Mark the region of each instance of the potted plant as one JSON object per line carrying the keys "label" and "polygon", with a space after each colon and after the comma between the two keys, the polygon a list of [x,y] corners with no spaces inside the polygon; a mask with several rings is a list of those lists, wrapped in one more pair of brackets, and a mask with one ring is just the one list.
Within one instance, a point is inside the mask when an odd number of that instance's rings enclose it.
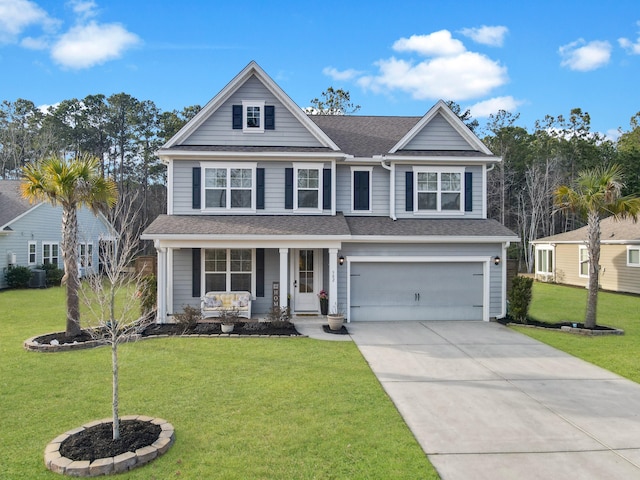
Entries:
{"label": "potted plant", "polygon": [[327,292],[324,289],[319,292],[318,297],[319,297],[321,314],[323,315],[327,315],[328,311],[328,301],[329,297]]}
{"label": "potted plant", "polygon": [[344,312],[337,310],[333,311],[327,315],[327,318],[330,330],[336,331],[341,329],[344,322]]}
{"label": "potted plant", "polygon": [[228,309],[222,309],[219,316],[221,324],[221,329],[222,333],[229,333],[233,332],[235,324],[239,322],[239,313],[238,309],[234,308]]}

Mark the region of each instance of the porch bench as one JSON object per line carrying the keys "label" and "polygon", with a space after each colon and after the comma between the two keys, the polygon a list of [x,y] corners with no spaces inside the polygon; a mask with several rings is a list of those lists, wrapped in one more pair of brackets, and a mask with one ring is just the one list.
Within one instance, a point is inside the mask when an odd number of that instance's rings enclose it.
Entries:
{"label": "porch bench", "polygon": [[201,299],[201,311],[203,318],[215,317],[220,316],[221,310],[237,310],[239,317],[251,318],[251,312],[252,296],[250,292],[246,291],[224,292],[211,291],[206,293]]}

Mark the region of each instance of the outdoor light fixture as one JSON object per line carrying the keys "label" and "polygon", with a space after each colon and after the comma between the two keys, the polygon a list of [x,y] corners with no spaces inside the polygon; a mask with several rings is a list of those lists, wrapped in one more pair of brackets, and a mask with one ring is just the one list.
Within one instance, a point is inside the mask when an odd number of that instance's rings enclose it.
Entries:
{"label": "outdoor light fixture", "polygon": [[345,260],[344,256],[340,256],[339,259],[339,265],[343,266],[341,265],[343,265]]}
{"label": "outdoor light fixture", "polygon": [[501,261],[501,258],[498,256],[497,256],[493,258],[494,264],[496,265],[500,265]]}

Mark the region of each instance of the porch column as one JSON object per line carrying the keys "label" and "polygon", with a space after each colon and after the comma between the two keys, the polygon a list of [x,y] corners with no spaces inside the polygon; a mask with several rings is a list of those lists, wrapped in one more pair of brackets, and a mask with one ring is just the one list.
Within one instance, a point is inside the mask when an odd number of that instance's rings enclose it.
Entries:
{"label": "porch column", "polygon": [[157,292],[157,323],[166,323],[166,293],[167,257],[166,259],[167,252],[167,248],[156,247],[158,258]]}
{"label": "porch column", "polygon": [[280,290],[280,308],[286,308],[288,303],[287,304],[288,294],[288,260],[289,248],[279,248],[280,258],[279,276]]}
{"label": "porch column", "polygon": [[337,274],[338,259],[337,257],[338,249],[334,248],[330,248],[329,251],[329,313],[338,311],[338,297]]}
{"label": "porch column", "polygon": [[167,247],[166,264],[166,280],[165,284],[166,298],[165,306],[166,304],[166,310],[165,314],[168,316],[173,314],[173,277],[174,279],[173,270],[173,260],[174,248]]}

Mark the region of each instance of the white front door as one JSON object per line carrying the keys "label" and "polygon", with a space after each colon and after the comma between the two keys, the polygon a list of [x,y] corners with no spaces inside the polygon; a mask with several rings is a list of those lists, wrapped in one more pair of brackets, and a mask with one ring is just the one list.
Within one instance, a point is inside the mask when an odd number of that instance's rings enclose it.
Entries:
{"label": "white front door", "polygon": [[294,251],[294,262],[295,267],[294,280],[294,310],[300,312],[317,312],[319,309],[319,301],[317,295],[321,289],[320,285],[322,258],[322,251],[314,249],[301,249]]}

